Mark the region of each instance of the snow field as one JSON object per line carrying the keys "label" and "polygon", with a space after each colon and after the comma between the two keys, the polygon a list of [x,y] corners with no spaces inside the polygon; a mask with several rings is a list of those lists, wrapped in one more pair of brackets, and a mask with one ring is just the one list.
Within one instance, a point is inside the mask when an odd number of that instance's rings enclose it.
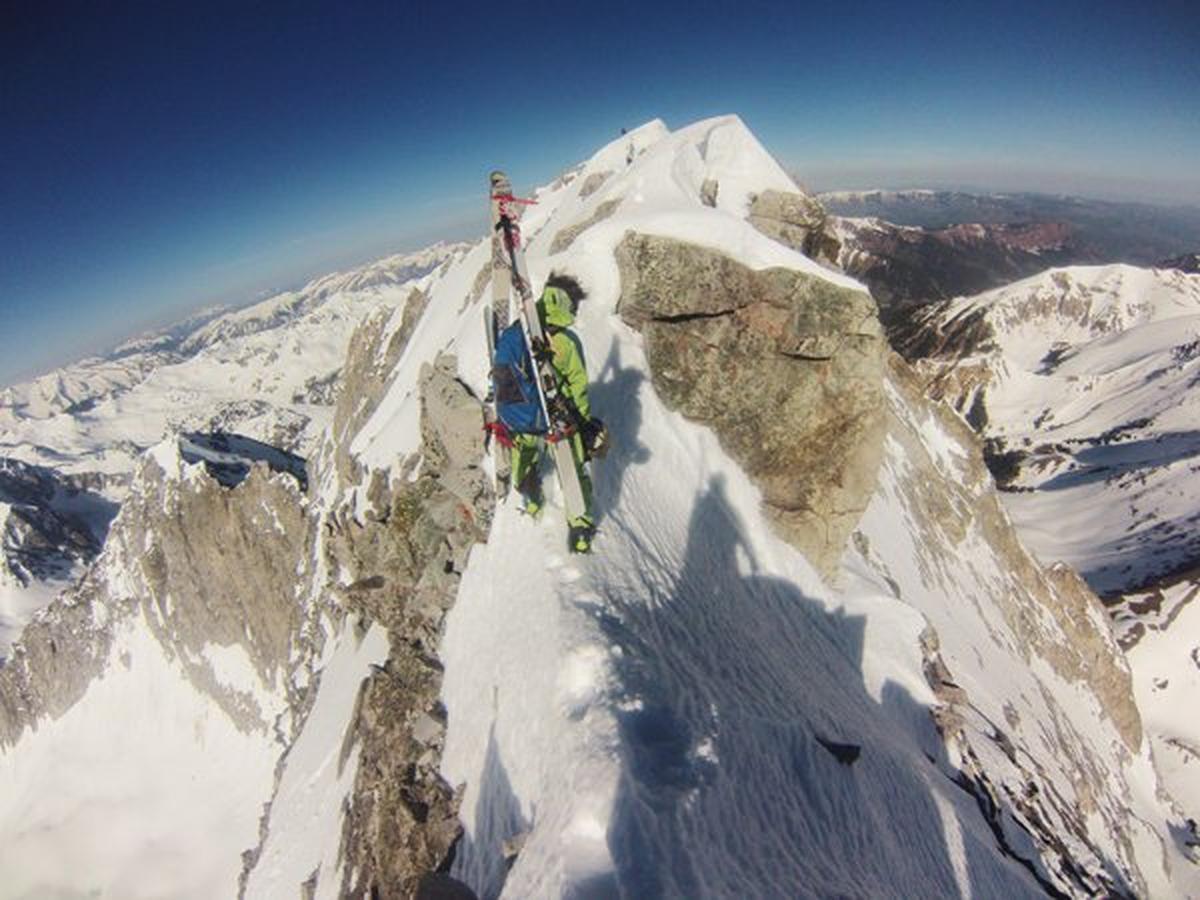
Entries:
{"label": "snow field", "polygon": [[[577,320],[592,377],[591,404],[614,434],[614,450],[594,471],[599,529],[594,556],[563,561],[564,525],[554,507],[532,523],[510,503],[499,506],[489,543],[473,552],[445,632],[443,693],[450,719],[442,772],[450,783],[465,785],[462,815],[467,832],[455,870],[484,897],[610,896],[793,896],[811,886],[818,892],[886,896],[1033,891],[1025,871],[996,857],[993,839],[971,799],[949,783],[931,725],[917,639],[925,618],[891,598],[875,573],[864,571],[841,597],[829,590],[800,555],[774,537],[759,512],[759,494],[710,434],[662,407],[649,383],[640,339],[614,315],[620,283],[611,253],[627,229],[663,234],[722,250],[753,266],[786,265],[848,284],[749,228],[735,185],[795,190],[735,119],[707,121],[659,140],[584,201],[567,185],[526,214],[530,269],[536,284],[555,266],[580,277],[590,292]],[[617,216],[590,227],[562,254],[547,258],[544,249],[559,228],[587,218],[594,205],[623,196]],[[724,209],[702,207],[698,187],[708,177],[719,178]],[[845,767],[821,742],[862,746],[859,762]],[[523,834],[524,846],[505,879],[504,844]],[[485,371],[459,357],[465,380],[482,385]],[[606,158],[584,165],[575,181],[612,165]]]}
{"label": "snow field", "polygon": [[356,746],[343,758],[346,735],[352,724],[358,692],[372,664],[381,664],[388,658],[389,644],[385,630],[375,623],[363,635],[352,616],[330,637],[321,671],[317,696],[301,732],[285,756],[280,782],[271,806],[271,828],[247,883],[246,896],[258,898],[293,898],[299,886],[317,872],[314,898],[337,898],[340,894],[342,873],[338,864],[343,809],[358,771],[358,750]]}
{"label": "snow field", "polygon": [[1134,686],[1144,723],[1151,740],[1156,763],[1168,790],[1179,805],[1184,816],[1200,821],[1200,717],[1195,715],[1196,697],[1200,695],[1200,602],[1196,602],[1197,587],[1194,582],[1186,581],[1165,591],[1167,609],[1179,608],[1177,615],[1165,630],[1148,629],[1141,639],[1127,654],[1135,677]]}
{"label": "snow field", "polygon": [[269,730],[242,733],[186,676],[179,662],[169,657],[139,615],[130,620],[117,635],[105,673],[91,685],[81,700],[57,720],[43,720],[36,731],[27,732],[14,748],[0,750],[0,869],[4,873],[2,895],[15,898],[71,895],[131,898],[208,898],[235,894],[241,852],[257,844],[259,815],[273,784],[274,763],[280,749]]}

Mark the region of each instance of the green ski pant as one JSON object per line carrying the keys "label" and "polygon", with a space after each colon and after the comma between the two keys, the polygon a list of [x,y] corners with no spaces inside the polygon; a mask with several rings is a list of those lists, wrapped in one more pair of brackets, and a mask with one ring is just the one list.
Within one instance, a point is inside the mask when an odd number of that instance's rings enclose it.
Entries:
{"label": "green ski pant", "polygon": [[[522,494],[540,504],[541,498],[539,467],[544,447],[544,439],[538,435],[514,434],[512,453],[512,482]],[[585,464],[582,440],[577,432],[571,439],[572,455],[584,498],[585,512],[582,516],[568,520],[569,527],[594,525],[592,499],[592,483]]]}

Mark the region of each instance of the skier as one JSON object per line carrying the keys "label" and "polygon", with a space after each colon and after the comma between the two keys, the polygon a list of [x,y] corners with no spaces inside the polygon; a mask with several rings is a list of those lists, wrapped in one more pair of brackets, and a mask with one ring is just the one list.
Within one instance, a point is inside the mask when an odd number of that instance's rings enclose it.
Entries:
{"label": "skier", "polygon": [[[570,438],[572,454],[584,499],[585,513],[568,521],[570,551],[580,553],[590,552],[595,529],[592,511],[592,484],[586,468],[587,460],[604,452],[606,439],[603,424],[590,416],[587,373],[582,347],[575,333],[569,330],[575,319],[575,313],[586,294],[577,279],[552,272],[535,307],[548,341],[533,350],[538,359],[548,359],[557,377],[562,402],[568,405],[567,416],[577,426]],[[545,440],[539,434],[513,434],[512,481],[523,496],[525,512],[536,517],[543,504],[539,468]]]}

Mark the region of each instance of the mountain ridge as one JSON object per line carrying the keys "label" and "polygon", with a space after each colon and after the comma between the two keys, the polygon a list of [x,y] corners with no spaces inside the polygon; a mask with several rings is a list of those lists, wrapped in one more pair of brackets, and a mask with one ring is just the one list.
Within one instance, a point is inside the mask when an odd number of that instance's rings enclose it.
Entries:
{"label": "mountain ridge", "polygon": [[[949,410],[924,401],[920,376],[883,346],[864,286],[790,245],[825,247],[819,220],[764,222],[758,199],[777,191],[788,218],[812,205],[735,115],[670,131],[658,120],[622,136],[537,195],[522,221],[534,283],[554,269],[578,276],[590,291],[575,324],[592,373],[591,402],[615,435],[613,452],[594,471],[599,530],[595,556],[567,557],[555,489],[547,479],[548,513],[536,522],[493,494],[480,405],[490,379],[481,317],[492,251],[485,237],[395,301],[366,310],[343,349],[334,405],[308,456],[308,487],[259,465],[232,488],[185,461],[170,437],[142,455],[92,580],[95,596],[70,595],[37,617],[0,675],[0,714],[18,717],[0,767],[32,766],[17,797],[0,796],[0,864],[23,884],[90,890],[106,883],[136,897],[142,832],[115,824],[152,820],[128,792],[130,769],[106,772],[118,795],[109,827],[128,838],[120,855],[97,866],[48,802],[88,771],[70,740],[161,730],[173,754],[194,758],[198,723],[209,721],[213,744],[188,785],[156,781],[156,800],[195,803],[193,819],[237,816],[216,843],[167,827],[154,836],[159,853],[204,886],[239,883],[241,895],[408,893],[424,873],[446,867],[480,896],[789,894],[798,885],[846,895],[1185,895],[1198,885],[1180,835],[1185,817],[1161,789],[1125,662],[1096,596],[1064,566],[1044,570],[1022,546],[979,459],[979,439]],[[682,373],[720,398],[722,365],[742,349],[780,373],[776,387],[742,399],[761,417],[801,384],[825,385],[808,403],[836,421],[840,388],[871,388],[883,425],[864,436],[865,459],[838,454],[846,502],[803,489],[820,471],[772,472],[745,460],[739,415],[723,422],[668,385]],[[786,498],[830,536],[819,551],[790,536],[763,504],[781,486],[800,492]],[[59,836],[54,871],[39,867],[35,847],[8,839],[36,819],[39,833]],[[832,327],[821,301],[853,295],[854,327]],[[821,446],[822,418],[796,416],[786,438]],[[108,757],[157,772],[150,740]],[[665,297],[685,312],[676,323],[647,302]],[[34,695],[42,702],[36,733],[20,711]],[[877,364],[844,367],[868,343]],[[112,686],[147,703],[110,704]],[[96,666],[64,666],[74,647]],[[220,576],[252,569],[254,586]],[[712,316],[688,322],[696,298]]]}

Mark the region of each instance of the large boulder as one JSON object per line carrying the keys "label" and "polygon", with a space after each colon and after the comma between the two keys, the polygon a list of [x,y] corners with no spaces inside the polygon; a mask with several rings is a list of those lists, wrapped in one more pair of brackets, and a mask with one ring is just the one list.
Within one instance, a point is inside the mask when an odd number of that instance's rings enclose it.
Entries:
{"label": "large boulder", "polygon": [[773,239],[802,252],[811,258],[836,266],[841,247],[823,206],[816,198],[806,194],[766,190],[752,199],[749,215],[749,222],[760,231]]}
{"label": "large boulder", "polygon": [[825,574],[832,574],[848,538],[874,489],[885,429],[882,380],[886,347],[870,296],[817,276],[783,268],[755,271],[720,253],[666,238],[629,233],[615,251],[621,277],[620,315],[643,334],[654,387],[668,405],[715,430],[724,448],[760,486],[768,514],[781,532]]}

